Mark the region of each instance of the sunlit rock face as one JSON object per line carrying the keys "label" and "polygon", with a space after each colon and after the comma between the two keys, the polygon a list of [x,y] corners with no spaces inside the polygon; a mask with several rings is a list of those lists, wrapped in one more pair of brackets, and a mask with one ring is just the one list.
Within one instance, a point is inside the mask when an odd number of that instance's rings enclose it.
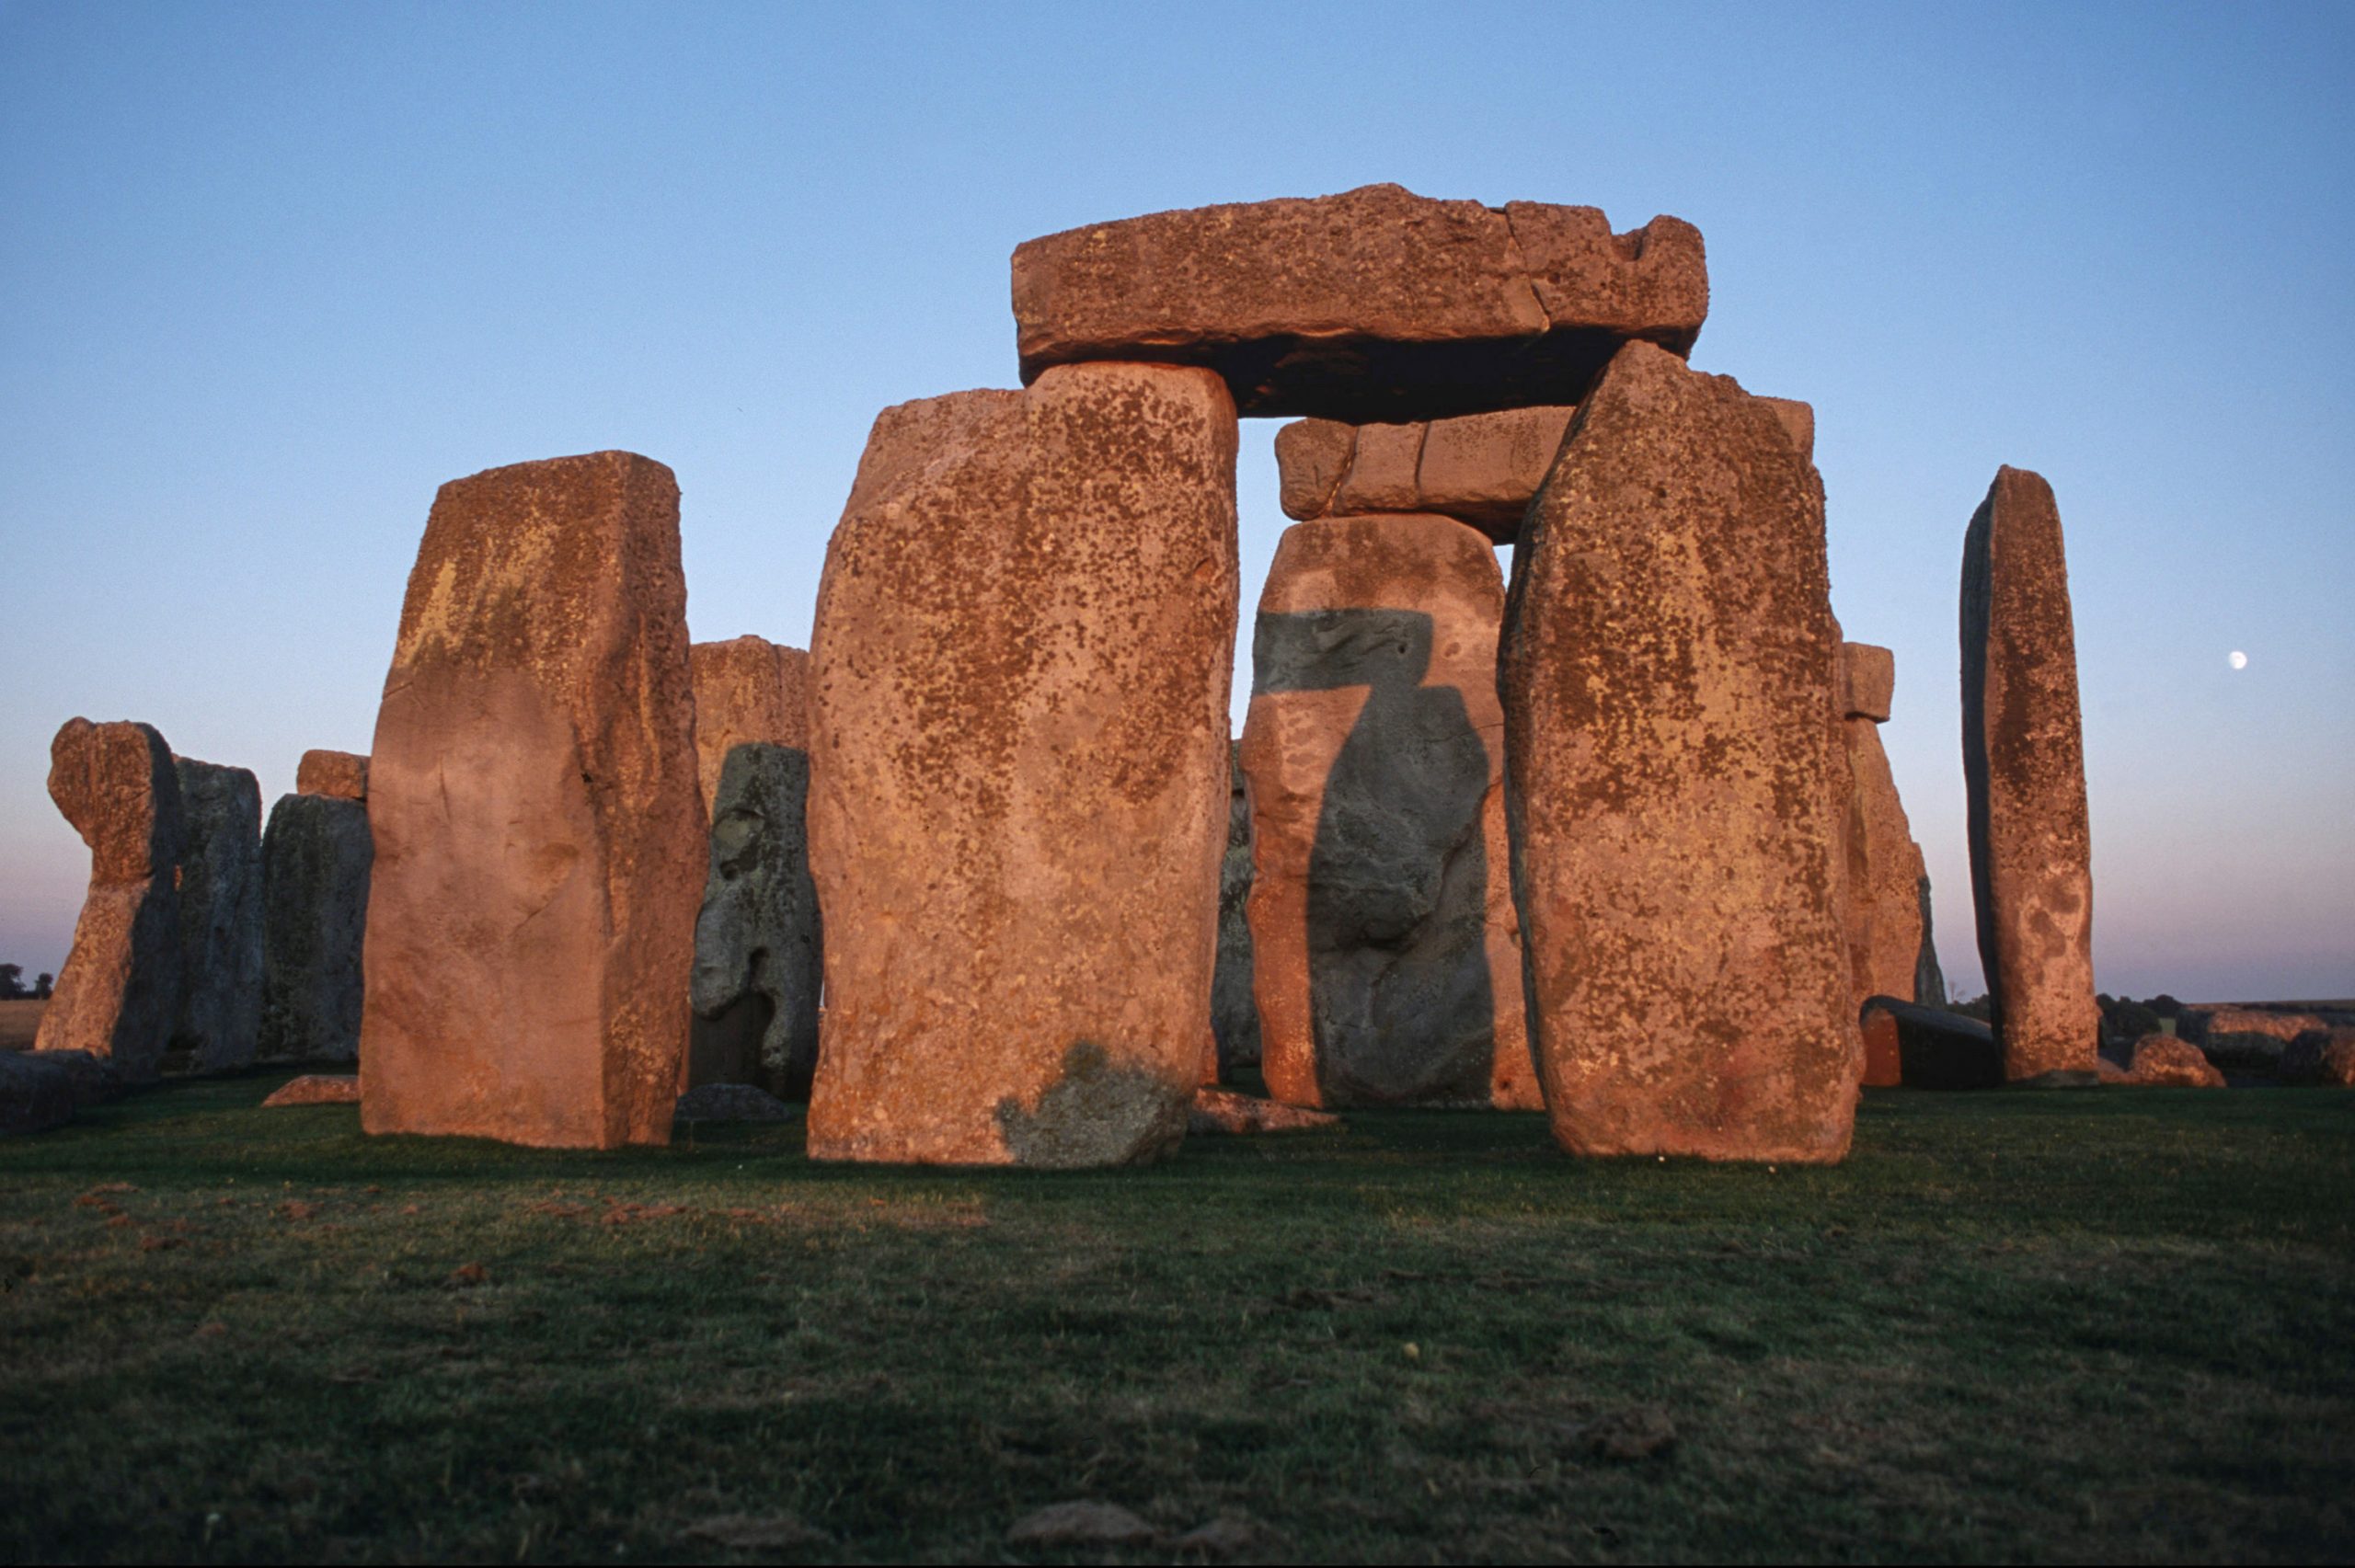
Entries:
{"label": "sunlit rock face", "polygon": [[1054,1166],[1111,1165],[1166,1153],[1181,1137],[1208,1044],[1222,861],[1229,819],[1227,709],[1237,596],[1234,407],[1222,381],[1205,370],[1093,363],[1047,371],[1028,391],[963,393],[889,408],[878,418],[826,564],[811,646],[811,864],[824,913],[826,1015],[808,1128],[818,1159]]}
{"label": "sunlit rock face", "polygon": [[183,967],[177,870],[186,841],[178,770],[163,737],[148,725],[126,722],[97,724],[77,716],[64,724],[53,738],[48,787],[52,799],[91,850],[91,877],[70,951],[36,1031],[37,1051],[86,1051],[131,1081],[151,1078],[159,1070],[178,1016]]}
{"label": "sunlit rock face", "polygon": [[707,811],[711,809],[726,758],[738,744],[761,743],[806,750],[808,743],[807,692],[808,657],[806,651],[775,644],[752,635],[728,640],[694,644],[691,652],[696,714],[696,742],[699,786]]}
{"label": "sunlit rock face", "polygon": [[464,1134],[546,1146],[607,1147],[667,1139],[685,1044],[694,929],[708,851],[698,790],[676,482],[663,465],[626,452],[603,452],[493,470],[445,485],[436,498],[408,588],[370,762],[368,812],[375,847],[365,938],[366,997],[361,1051],[363,1125],[370,1132]]}
{"label": "sunlit rock face", "polygon": [[1843,934],[1839,830],[1849,786],[1832,721],[1838,633],[1830,610],[1821,482],[1778,409],[1652,347],[1623,348],[1580,411],[1517,546],[1500,658],[1515,896],[1522,920],[1533,1032],[1555,1137],[1573,1152],[1830,1162],[1847,1151],[1862,1059]]}
{"label": "sunlit rock face", "polygon": [[1264,1073],[1271,1095],[1304,1105],[1451,1104],[1535,1108],[1540,1100],[1523,1023],[1519,942],[1507,878],[1501,734],[1494,661],[1504,588],[1489,540],[1445,516],[1377,515],[1304,521],[1285,532],[1263,591],[1254,632],[1254,688],[1240,754],[1253,800],[1254,875],[1249,907]]}
{"label": "sunlit rock face", "polygon": [[2032,472],[2004,467],[1970,522],[1965,539],[1960,614],[1964,762],[1977,933],[1993,1016],[2008,1079],[2031,1079],[2054,1071],[2093,1071],[2098,1048],[2099,1019],[2091,960],[2093,887],[2074,633],[2061,521],[2051,486]]}

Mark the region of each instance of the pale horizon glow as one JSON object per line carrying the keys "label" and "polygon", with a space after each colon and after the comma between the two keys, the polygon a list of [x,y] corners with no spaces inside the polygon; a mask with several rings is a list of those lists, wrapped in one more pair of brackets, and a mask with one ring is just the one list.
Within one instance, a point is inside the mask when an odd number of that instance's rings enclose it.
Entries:
{"label": "pale horizon glow", "polygon": [[[12,592],[0,624],[0,960],[55,972],[81,903],[87,853],[45,795],[48,742],[69,715],[151,721],[181,753],[253,768],[272,801],[309,747],[367,751],[403,587],[437,485],[493,465],[619,446],[668,463],[681,479],[692,635],[806,643],[819,571],[871,419],[887,404],[1017,380],[1006,258],[1024,237],[1167,208],[1399,183],[1426,195],[1598,204],[1621,231],[1671,212],[1706,235],[1713,300],[1693,364],[1815,406],[1835,606],[1847,636],[1896,650],[1896,708],[1881,735],[1934,883],[1940,959],[1959,992],[1980,989],[1963,828],[1956,601],[1963,530],[2000,464],[2048,477],[2066,527],[2095,845],[2097,982],[2108,992],[2223,1001],[2355,994],[2355,305],[2344,276],[2355,246],[2355,10],[2335,6],[1209,6],[1184,8],[693,6],[114,7],[9,0],[0,6],[0,530]],[[1281,527],[1269,421],[1246,424],[1240,469],[1244,631]],[[2261,661],[2212,654],[2262,628]]]}

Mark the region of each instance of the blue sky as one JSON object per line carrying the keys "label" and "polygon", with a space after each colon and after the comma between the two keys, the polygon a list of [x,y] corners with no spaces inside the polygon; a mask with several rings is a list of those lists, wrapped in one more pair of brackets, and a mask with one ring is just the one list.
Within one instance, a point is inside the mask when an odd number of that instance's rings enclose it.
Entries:
{"label": "blue sky", "polygon": [[[2355,994],[2355,7],[2325,6],[1344,6],[33,5],[0,2],[0,959],[52,971],[63,958],[87,860],[43,790],[49,737],[67,715],[145,718],[182,753],[254,768],[274,798],[308,746],[367,750],[404,582],[436,485],[489,465],[614,446],[648,452],[680,475],[693,635],[805,641],[821,556],[874,413],[904,399],[1016,380],[1006,257],[1026,236],[1169,207],[1401,183],[1427,195],[1599,204],[1622,229],[1670,212],[1705,231],[1714,296],[1694,363],[1817,406],[1836,606],[1850,636],[1897,649],[1897,712],[1882,733],[1937,890],[1941,956],[1960,987],[1977,989],[1962,835],[1955,601],[1963,527],[2000,463],[2044,472],[2062,500],[2075,596],[2096,853],[2097,979],[2106,990],[2210,998]],[[1246,425],[1241,494],[1246,607],[1281,532],[1269,421]]]}

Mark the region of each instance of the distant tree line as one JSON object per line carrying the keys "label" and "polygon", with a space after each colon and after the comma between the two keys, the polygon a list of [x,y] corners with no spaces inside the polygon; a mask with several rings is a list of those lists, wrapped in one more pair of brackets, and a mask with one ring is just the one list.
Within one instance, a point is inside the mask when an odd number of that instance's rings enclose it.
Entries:
{"label": "distant tree line", "polygon": [[40,973],[32,986],[29,988],[23,983],[23,967],[14,964],[0,964],[0,1000],[47,1000],[52,994],[53,977],[47,973]]}

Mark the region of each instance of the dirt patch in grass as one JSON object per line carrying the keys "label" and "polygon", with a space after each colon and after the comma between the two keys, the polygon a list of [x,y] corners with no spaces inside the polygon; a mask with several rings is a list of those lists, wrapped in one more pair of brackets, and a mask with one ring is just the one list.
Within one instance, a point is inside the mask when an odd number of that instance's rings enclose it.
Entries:
{"label": "dirt patch in grass", "polygon": [[[694,1148],[568,1155],[472,1142],[362,1139],[352,1106],[258,1110],[282,1073],[152,1090],[0,1155],[0,1501],[15,1557],[1023,1560],[1373,1559],[2349,1558],[2355,1536],[2342,1482],[2355,1451],[2355,1092],[2112,1090],[2082,1095],[1870,1095],[1851,1162],[1829,1172],[1572,1162],[1551,1150],[1538,1116],[1447,1113],[1359,1115],[1314,1139],[1200,1139],[1160,1166],[1092,1175],[936,1173],[809,1164],[798,1123],[699,1129]],[[1128,1509],[1152,1538],[1059,1548],[1006,1532],[1067,1501]]]}

